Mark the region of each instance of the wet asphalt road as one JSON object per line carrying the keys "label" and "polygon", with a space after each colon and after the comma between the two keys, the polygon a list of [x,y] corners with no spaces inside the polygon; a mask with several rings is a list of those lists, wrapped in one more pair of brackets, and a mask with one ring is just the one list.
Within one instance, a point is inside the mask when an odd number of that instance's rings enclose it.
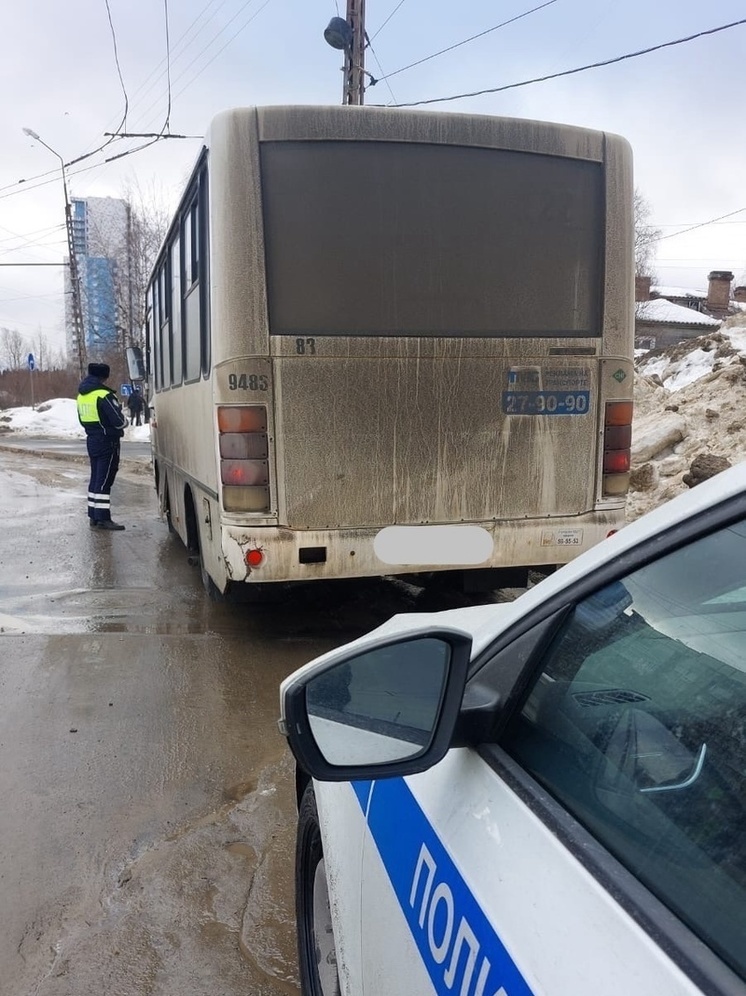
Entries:
{"label": "wet asphalt road", "polygon": [[0,798],[0,996],[233,996],[298,993],[293,902],[294,801],[292,760],[276,728],[279,681],[298,665],[412,606],[412,590],[379,580],[292,592],[274,609],[214,605],[203,592],[197,571],[159,517],[147,456],[126,452],[112,495],[113,517],[128,527],[122,534],[89,530],[86,516],[87,460],[63,453],[45,459],[41,442],[31,439],[26,452],[0,449]]}

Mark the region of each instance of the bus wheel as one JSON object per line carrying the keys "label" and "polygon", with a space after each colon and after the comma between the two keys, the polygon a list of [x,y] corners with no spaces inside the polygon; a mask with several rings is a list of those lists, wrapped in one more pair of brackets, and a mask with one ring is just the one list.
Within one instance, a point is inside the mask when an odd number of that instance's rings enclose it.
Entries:
{"label": "bus wheel", "polygon": [[164,495],[164,500],[163,504],[164,514],[169,533],[176,536],[177,531],[173,524],[170,505],[170,498],[167,490]]}
{"label": "bus wheel", "polygon": [[187,536],[187,549],[190,554],[190,561],[198,565],[203,586],[211,601],[220,602],[226,601],[225,597],[213,580],[206,569],[202,548],[202,542],[196,515],[193,498],[190,490],[188,488],[185,493],[185,505]]}
{"label": "bus wheel", "polygon": [[310,781],[304,792],[299,810],[296,849],[296,912],[301,990],[303,996],[340,996],[341,991],[338,977],[336,948],[333,931],[323,852],[313,785]]}
{"label": "bus wheel", "polygon": [[217,586],[208,572],[205,566],[201,548],[201,544],[198,537],[198,559],[201,578],[203,586],[210,600],[218,603],[227,601],[226,597]]}

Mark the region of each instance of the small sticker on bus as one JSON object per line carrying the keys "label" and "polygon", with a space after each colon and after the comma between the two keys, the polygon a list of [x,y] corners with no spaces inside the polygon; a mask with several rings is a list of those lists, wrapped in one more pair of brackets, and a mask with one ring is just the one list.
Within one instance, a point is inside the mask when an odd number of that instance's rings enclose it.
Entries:
{"label": "small sticker on bus", "polygon": [[590,408],[590,391],[505,391],[502,395],[502,409],[505,414],[518,415],[583,415],[588,413]]}
{"label": "small sticker on bus", "polygon": [[558,546],[562,547],[573,546],[578,546],[582,544],[583,536],[583,529],[577,528],[562,528],[553,530],[543,530],[541,542],[543,547],[552,546]]}
{"label": "small sticker on bus", "polygon": [[589,389],[591,385],[589,368],[580,367],[567,367],[565,368],[551,368],[544,371],[543,382],[542,386],[545,391],[562,392],[584,391]]}

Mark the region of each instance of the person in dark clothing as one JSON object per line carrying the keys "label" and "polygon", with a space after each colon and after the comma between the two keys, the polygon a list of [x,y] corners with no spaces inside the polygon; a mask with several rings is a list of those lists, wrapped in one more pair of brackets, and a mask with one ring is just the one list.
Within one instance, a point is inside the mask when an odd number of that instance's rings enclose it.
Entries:
{"label": "person in dark clothing", "polygon": [[86,433],[91,472],[88,493],[88,516],[91,527],[106,530],[122,530],[126,527],[111,521],[110,492],[119,467],[120,443],[127,421],[115,392],[104,384],[110,374],[110,367],[103,363],[89,363],[88,375],[79,386],[77,400],[78,417]]}
{"label": "person in dark clothing", "polygon": [[130,416],[130,425],[135,425],[139,426],[142,424],[141,417],[142,417],[143,403],[142,397],[139,391],[133,390],[128,399],[127,404]]}

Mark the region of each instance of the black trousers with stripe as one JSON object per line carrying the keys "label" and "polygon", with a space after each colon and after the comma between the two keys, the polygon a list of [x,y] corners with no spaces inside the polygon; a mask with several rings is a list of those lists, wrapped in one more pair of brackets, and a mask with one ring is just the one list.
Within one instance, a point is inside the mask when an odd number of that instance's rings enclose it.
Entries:
{"label": "black trousers with stripe", "polygon": [[87,447],[91,468],[91,473],[88,492],[88,516],[95,522],[111,520],[110,492],[119,467],[120,447],[120,440],[96,435],[87,435]]}

